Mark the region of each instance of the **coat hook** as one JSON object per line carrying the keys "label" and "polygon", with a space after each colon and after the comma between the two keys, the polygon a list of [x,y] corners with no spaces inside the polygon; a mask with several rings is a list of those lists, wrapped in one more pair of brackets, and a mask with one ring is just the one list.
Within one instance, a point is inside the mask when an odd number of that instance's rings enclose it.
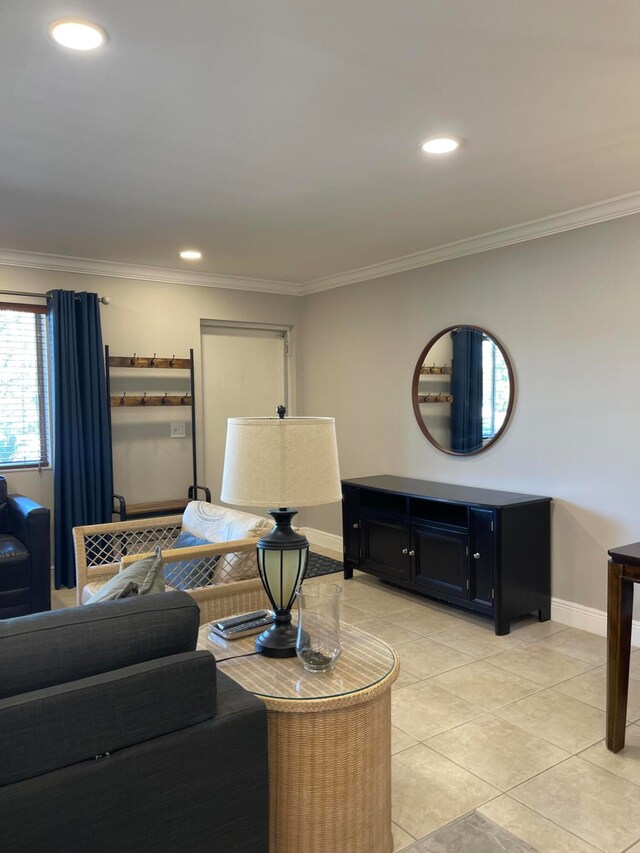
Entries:
{"label": "coat hook", "polygon": [[122,406],[126,405],[125,404],[126,390],[122,395],[120,399],[119,405]]}
{"label": "coat hook", "polygon": [[181,401],[181,405],[187,405],[188,403],[189,396],[189,392],[187,392],[182,396]]}
{"label": "coat hook", "polygon": [[173,367],[173,366],[175,359],[175,354],[173,354],[171,359],[169,363],[169,367]]}
{"label": "coat hook", "polygon": [[143,394],[143,396],[140,401],[140,405],[146,405],[146,398],[147,394],[146,390]]}
{"label": "coat hook", "polygon": [[150,362],[150,366],[154,366],[155,364],[156,357],[156,353],[154,352],[153,356]]}
{"label": "coat hook", "polygon": [[165,393],[161,400],[161,404],[165,406],[166,402],[168,396],[168,392],[165,392]]}
{"label": "coat hook", "polygon": [[130,361],[131,366],[135,366],[136,358],[136,353],[134,352],[133,356]]}

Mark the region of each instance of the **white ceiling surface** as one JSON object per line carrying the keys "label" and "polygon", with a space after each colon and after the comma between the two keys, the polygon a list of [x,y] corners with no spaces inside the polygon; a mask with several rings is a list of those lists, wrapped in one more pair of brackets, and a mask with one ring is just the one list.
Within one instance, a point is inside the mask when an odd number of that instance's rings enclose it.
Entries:
{"label": "white ceiling surface", "polygon": [[[293,282],[306,282],[640,190],[640,2],[634,0],[333,0],[3,0],[0,4],[0,244],[3,248]],[[46,38],[48,22],[70,14],[102,23],[112,37],[106,48],[89,56],[59,49]],[[464,136],[469,144],[448,159],[427,158],[416,149],[421,139],[442,133]],[[198,246],[206,257],[196,266],[178,260],[178,248]]]}

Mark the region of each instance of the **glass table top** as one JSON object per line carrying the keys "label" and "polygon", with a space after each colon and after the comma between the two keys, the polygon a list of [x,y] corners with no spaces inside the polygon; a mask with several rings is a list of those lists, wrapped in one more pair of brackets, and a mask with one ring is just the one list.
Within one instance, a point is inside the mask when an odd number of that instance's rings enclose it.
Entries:
{"label": "glass table top", "polygon": [[275,699],[298,700],[322,699],[347,695],[370,687],[382,680],[391,673],[398,660],[392,648],[386,643],[342,622],[341,631],[343,650],[333,669],[328,672],[313,673],[305,670],[297,657],[281,659],[269,658],[255,652],[255,635],[229,641],[215,635],[210,637],[209,625],[202,626],[199,633],[198,649],[204,649],[214,654],[220,670],[231,677],[243,687],[256,695]]}

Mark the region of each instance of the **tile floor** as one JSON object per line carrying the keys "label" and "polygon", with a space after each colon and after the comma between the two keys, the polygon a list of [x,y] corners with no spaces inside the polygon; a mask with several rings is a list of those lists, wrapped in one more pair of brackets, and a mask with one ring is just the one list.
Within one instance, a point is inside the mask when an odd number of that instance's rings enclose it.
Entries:
{"label": "tile floor", "polygon": [[[541,623],[529,618],[515,624],[509,636],[495,637],[490,621],[395,588],[358,572],[352,581],[344,582],[340,573],[315,579],[308,583],[338,582],[343,588],[342,618],[396,647],[402,670],[392,692],[393,829],[395,850],[417,853],[447,849],[442,839],[456,837],[455,848],[471,852],[493,848],[507,851],[534,850],[543,853],[640,853],[640,649],[632,654],[626,750],[614,756],[604,747],[605,639],[553,622]],[[75,590],[53,592],[53,608],[75,605]],[[479,847],[475,835],[488,824],[493,827]],[[442,834],[442,828],[450,824],[451,836]],[[478,819],[459,820],[473,812]]]}
{"label": "tile floor", "polygon": [[[484,850],[474,839],[478,821],[459,821],[471,812],[516,837],[493,849],[514,851],[532,848],[540,853],[635,853],[640,850],[640,651],[634,651],[628,711],[627,747],[616,756],[604,748],[606,639],[564,625],[525,619],[514,625],[509,636],[495,637],[490,621],[400,590],[358,572],[352,581],[344,582],[338,573],[309,582],[337,582],[343,586],[343,620],[394,645],[401,661],[401,674],[392,691],[393,814],[395,850],[410,853],[442,849],[441,831],[448,823],[462,851]],[[466,847],[463,829],[470,826]]]}

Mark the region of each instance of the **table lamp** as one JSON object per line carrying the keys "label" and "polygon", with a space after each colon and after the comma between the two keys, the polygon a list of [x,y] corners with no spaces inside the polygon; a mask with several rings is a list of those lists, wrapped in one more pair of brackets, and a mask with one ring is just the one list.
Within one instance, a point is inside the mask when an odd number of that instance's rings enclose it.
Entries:
{"label": "table lamp", "polygon": [[334,419],[314,417],[285,417],[286,408],[280,405],[277,409],[278,417],[241,417],[228,419],[221,500],[227,504],[268,508],[275,522],[274,528],[259,540],[257,547],[258,566],[263,585],[275,612],[275,622],[256,639],[256,650],[269,657],[294,657],[297,629],[291,623],[291,608],[306,569],[309,547],[306,537],[292,528],[291,523],[299,507],[336,502],[342,500]]}

